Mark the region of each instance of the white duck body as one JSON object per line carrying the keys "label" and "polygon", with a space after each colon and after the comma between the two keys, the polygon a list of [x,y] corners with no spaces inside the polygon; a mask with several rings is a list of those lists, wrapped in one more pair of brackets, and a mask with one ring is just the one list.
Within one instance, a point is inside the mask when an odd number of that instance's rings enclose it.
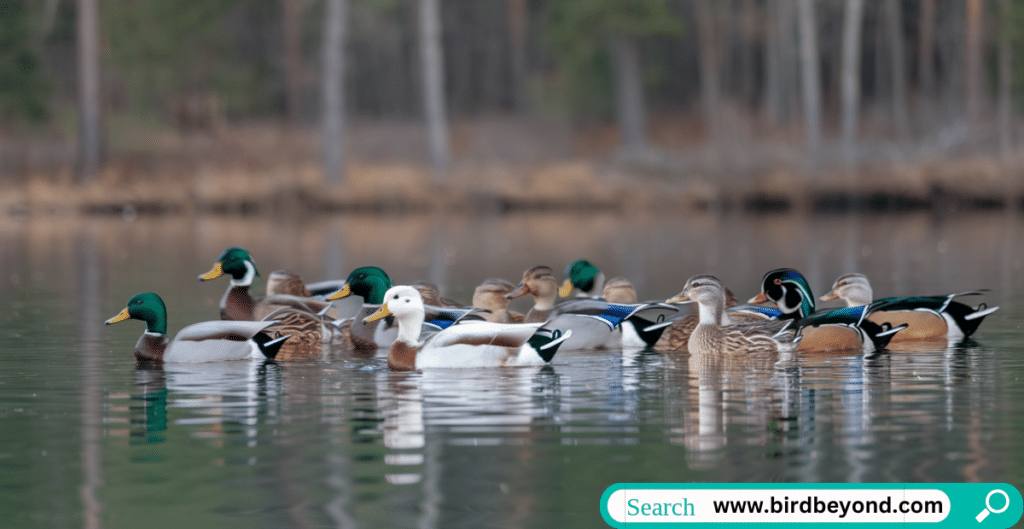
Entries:
{"label": "white duck body", "polygon": [[542,329],[543,323],[521,324],[504,324],[481,321],[463,321],[421,339],[421,331],[424,319],[424,308],[420,294],[415,288],[408,286],[394,286],[385,293],[384,304],[372,315],[367,318],[370,322],[393,314],[398,325],[398,335],[389,352],[387,365],[394,370],[411,370],[425,368],[473,368],[542,365],[548,362],[528,341],[537,333],[550,333],[552,340],[541,346],[541,350],[550,350],[569,337],[570,333],[562,336],[560,332]]}
{"label": "white duck body", "polygon": [[[221,320],[196,323],[183,328],[167,345],[163,357],[164,363],[198,363],[267,358],[252,339],[257,333],[278,322],[274,320],[253,322]],[[165,336],[147,332],[140,338],[140,343],[144,340],[159,337],[166,340]]]}

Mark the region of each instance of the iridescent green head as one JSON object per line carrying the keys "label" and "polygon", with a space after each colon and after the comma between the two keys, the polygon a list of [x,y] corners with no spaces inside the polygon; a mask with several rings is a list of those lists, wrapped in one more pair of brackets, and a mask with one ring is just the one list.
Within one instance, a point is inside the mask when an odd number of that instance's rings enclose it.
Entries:
{"label": "iridescent green head", "polygon": [[135,319],[145,321],[147,325],[147,332],[166,335],[167,317],[165,304],[156,293],[141,293],[130,299],[127,306],[117,315],[105,321],[107,325],[130,319]]}
{"label": "iridescent green head", "polygon": [[338,291],[327,296],[328,301],[338,299],[354,294],[363,297],[364,303],[373,304],[382,304],[385,292],[394,285],[389,277],[381,268],[374,266],[366,266],[355,269],[348,277],[344,286]]}
{"label": "iridescent green head", "polygon": [[567,297],[572,287],[574,287],[584,292],[591,293],[595,286],[601,271],[587,259],[580,259],[566,266],[564,273],[566,278],[559,291],[562,297]]}
{"label": "iridescent green head", "polygon": [[761,293],[751,301],[758,302],[769,300],[777,304],[784,317],[797,318],[804,318],[813,313],[815,308],[814,299],[806,279],[798,272],[792,269],[778,269],[769,272],[764,276],[761,286]]}
{"label": "iridescent green head", "polygon": [[229,274],[232,278],[232,284],[248,286],[259,273],[251,256],[245,249],[238,247],[231,247],[224,251],[215,263],[212,269],[206,273],[199,276],[199,280],[204,281],[214,279],[224,274]]}

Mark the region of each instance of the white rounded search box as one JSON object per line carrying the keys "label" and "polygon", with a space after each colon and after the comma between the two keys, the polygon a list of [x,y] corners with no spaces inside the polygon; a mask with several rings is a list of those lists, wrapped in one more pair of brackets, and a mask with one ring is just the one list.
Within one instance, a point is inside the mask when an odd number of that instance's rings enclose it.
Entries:
{"label": "white rounded search box", "polygon": [[943,521],[950,514],[951,502],[945,491],[934,489],[717,489],[637,489],[618,489],[608,496],[606,508],[609,516],[620,523],[934,523]]}

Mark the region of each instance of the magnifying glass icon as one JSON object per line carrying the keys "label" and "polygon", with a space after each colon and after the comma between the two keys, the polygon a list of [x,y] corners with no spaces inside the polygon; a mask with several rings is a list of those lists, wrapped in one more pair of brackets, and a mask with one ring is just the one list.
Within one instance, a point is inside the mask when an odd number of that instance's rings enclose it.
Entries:
{"label": "magnifying glass icon", "polygon": [[[985,501],[986,508],[981,511],[976,517],[976,520],[980,523],[988,517],[990,513],[1001,513],[1007,510],[1010,502],[1007,493],[999,489],[994,489],[987,494]],[[996,509],[992,507],[990,501],[992,496],[997,493],[1002,495],[1004,498],[1004,504],[1002,508]]]}

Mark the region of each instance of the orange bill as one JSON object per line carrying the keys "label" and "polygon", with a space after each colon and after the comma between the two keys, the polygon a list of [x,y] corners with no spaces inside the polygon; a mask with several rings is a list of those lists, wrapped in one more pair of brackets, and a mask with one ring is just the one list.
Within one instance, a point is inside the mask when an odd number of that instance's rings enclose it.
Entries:
{"label": "orange bill", "polygon": [[105,321],[107,325],[120,322],[126,320],[130,318],[129,310],[126,306],[124,309],[115,316]]}
{"label": "orange bill", "polygon": [[392,314],[385,303],[372,314],[363,319],[364,323],[368,323],[374,321],[384,318]]}
{"label": "orange bill", "polygon": [[222,264],[221,262],[217,262],[210,271],[204,274],[199,276],[199,280],[203,281],[210,280],[220,277],[223,273]]}
{"label": "orange bill", "polygon": [[567,297],[571,294],[573,287],[571,280],[567,278],[559,288],[558,293],[560,297]]}
{"label": "orange bill", "polygon": [[767,297],[763,291],[756,296],[748,301],[748,303],[755,304],[766,303],[770,301]]}
{"label": "orange bill", "polygon": [[331,301],[347,297],[352,294],[351,288],[349,284],[345,283],[340,289],[326,296],[325,300]]}

